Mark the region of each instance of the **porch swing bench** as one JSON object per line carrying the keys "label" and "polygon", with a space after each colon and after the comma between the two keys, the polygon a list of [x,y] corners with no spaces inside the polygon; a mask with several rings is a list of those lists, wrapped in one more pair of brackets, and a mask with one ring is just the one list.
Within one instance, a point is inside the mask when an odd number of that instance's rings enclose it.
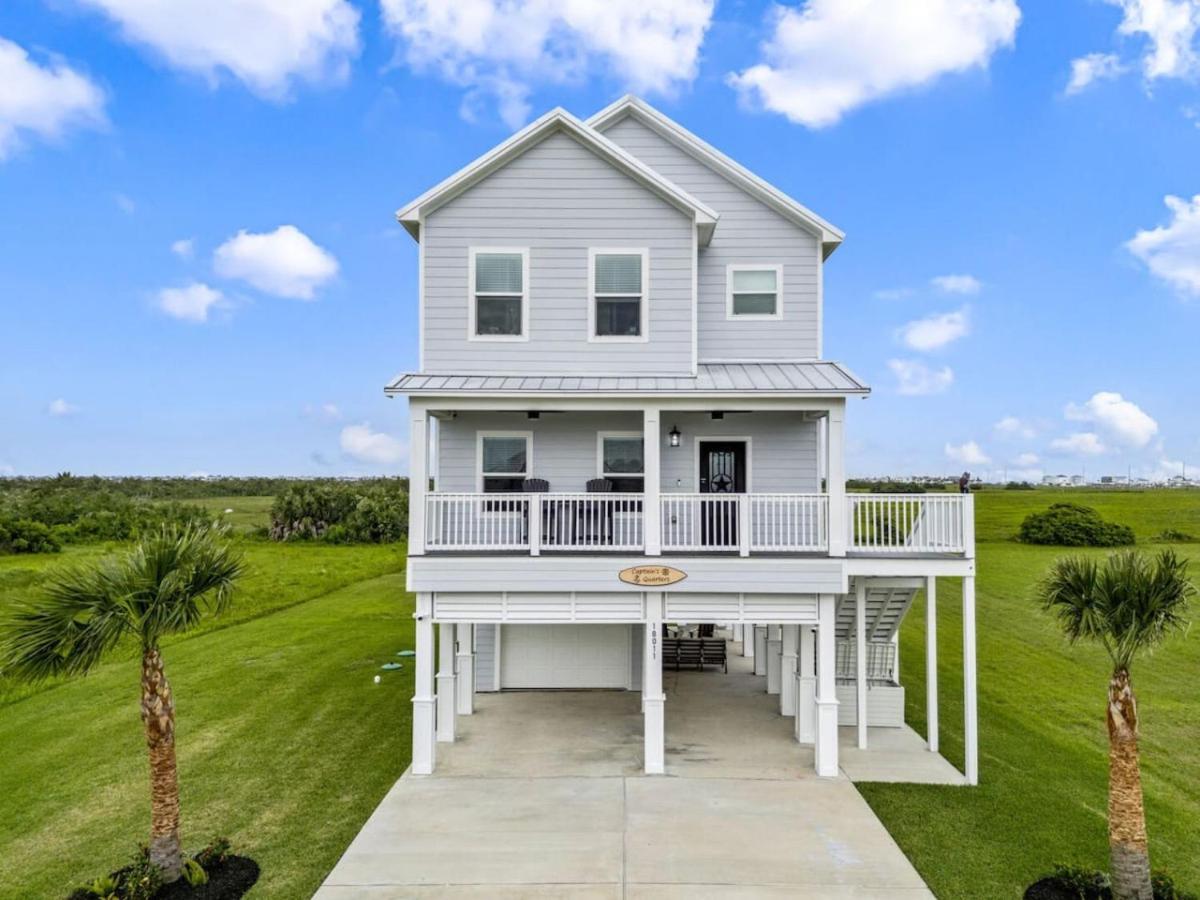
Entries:
{"label": "porch swing bench", "polygon": [[727,648],[725,640],[720,638],[664,638],[662,655],[663,667],[673,666],[675,671],[680,671],[682,667],[693,668],[700,671],[706,666],[720,666],[726,675],[728,671]]}

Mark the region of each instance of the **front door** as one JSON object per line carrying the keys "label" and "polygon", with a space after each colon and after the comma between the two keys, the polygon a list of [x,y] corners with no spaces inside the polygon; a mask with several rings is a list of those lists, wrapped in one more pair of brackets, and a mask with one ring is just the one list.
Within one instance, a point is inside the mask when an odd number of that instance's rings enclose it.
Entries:
{"label": "front door", "polygon": [[[702,494],[740,494],[746,491],[746,445],[744,441],[701,441],[699,459],[699,489]],[[737,500],[731,496],[727,498],[701,502],[701,540],[704,545],[735,548],[739,545]]]}

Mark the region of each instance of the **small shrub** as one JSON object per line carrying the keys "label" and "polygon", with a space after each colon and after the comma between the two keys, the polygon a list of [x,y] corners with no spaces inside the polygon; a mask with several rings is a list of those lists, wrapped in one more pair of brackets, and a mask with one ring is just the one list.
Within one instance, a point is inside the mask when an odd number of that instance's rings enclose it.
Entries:
{"label": "small shrub", "polygon": [[[1112,900],[1111,879],[1107,873],[1087,868],[1060,864],[1054,867],[1053,873],[1030,886],[1025,893],[1026,900]],[[1155,872],[1151,879],[1153,900],[1200,900],[1195,894],[1181,890],[1167,873]]]}
{"label": "small shrub", "polygon": [[1022,523],[1017,538],[1025,543],[1046,545],[1108,547],[1133,544],[1135,540],[1133,530],[1126,526],[1105,521],[1094,509],[1072,503],[1056,503],[1044,511],[1028,515]]}
{"label": "small shrub", "polygon": [[120,885],[120,896],[125,900],[151,900],[163,883],[161,869],[150,860],[149,847],[142,845],[130,866],[118,873]]}
{"label": "small shrub", "polygon": [[204,869],[198,861],[194,859],[186,859],[183,865],[182,876],[190,886],[197,887],[205,884],[209,881],[208,876]]}
{"label": "small shrub", "polygon": [[195,861],[207,869],[224,862],[228,856],[231,848],[231,843],[229,839],[224,837],[218,837],[211,843],[194,855]]}
{"label": "small shrub", "polygon": [[1005,484],[1004,489],[1011,491],[1031,491],[1036,490],[1035,485],[1027,481],[1010,481]]}
{"label": "small shrub", "polygon": [[1152,541],[1164,543],[1190,543],[1197,542],[1198,538],[1191,534],[1175,529],[1169,528],[1163,530],[1158,534],[1152,538]]}
{"label": "small shrub", "polygon": [[41,553],[60,552],[61,542],[58,536],[45,524],[27,519],[7,520],[0,520],[0,553]]}

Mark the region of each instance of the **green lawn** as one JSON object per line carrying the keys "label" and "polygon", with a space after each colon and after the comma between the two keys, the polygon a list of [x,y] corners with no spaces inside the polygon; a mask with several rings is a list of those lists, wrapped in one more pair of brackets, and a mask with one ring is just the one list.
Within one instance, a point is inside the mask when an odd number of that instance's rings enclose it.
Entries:
{"label": "green lawn", "polygon": [[218,516],[235,530],[245,532],[269,525],[270,519],[270,509],[274,501],[274,496],[231,496],[229,497],[201,498],[190,502],[201,506]]}
{"label": "green lawn", "polygon": [[[1099,508],[1106,517],[1133,526],[1140,542],[1168,527],[1200,534],[1200,495],[1195,492],[1097,493],[988,492],[977,497],[978,532],[991,538],[978,546],[977,611],[981,785],[976,789],[870,784],[859,788],[938,897],[1019,897],[1024,888],[1059,861],[1107,868],[1106,804],[1107,744],[1104,717],[1108,669],[1103,651],[1089,647],[1067,648],[1055,625],[1031,600],[1034,579],[1065,549],[1025,547],[1006,540],[1027,513],[1063,496]],[[1183,887],[1200,892],[1197,829],[1200,825],[1200,746],[1196,739],[1196,679],[1200,669],[1200,643],[1193,637],[1178,637],[1133,671],[1142,719],[1142,760],[1153,866],[1170,871]],[[956,579],[939,580],[939,673],[942,752],[958,766],[962,761],[962,722],[960,586]],[[924,606],[919,597],[901,631],[901,655],[909,724],[925,733]],[[1193,561],[1194,580],[1200,583],[1200,543],[1174,546]],[[1200,604],[1193,604],[1193,618],[1200,618]]]}

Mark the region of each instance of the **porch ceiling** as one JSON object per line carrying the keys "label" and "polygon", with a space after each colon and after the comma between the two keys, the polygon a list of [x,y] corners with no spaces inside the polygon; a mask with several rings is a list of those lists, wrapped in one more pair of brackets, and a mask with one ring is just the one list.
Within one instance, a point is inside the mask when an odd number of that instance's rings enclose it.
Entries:
{"label": "porch ceiling", "polygon": [[434,374],[408,373],[399,376],[385,388],[385,393],[434,396],[463,395],[595,395],[649,394],[667,396],[718,396],[770,394],[776,396],[833,396],[866,395],[871,389],[841,364],[826,359],[790,362],[736,362],[701,364],[696,376],[518,375],[492,374]]}

